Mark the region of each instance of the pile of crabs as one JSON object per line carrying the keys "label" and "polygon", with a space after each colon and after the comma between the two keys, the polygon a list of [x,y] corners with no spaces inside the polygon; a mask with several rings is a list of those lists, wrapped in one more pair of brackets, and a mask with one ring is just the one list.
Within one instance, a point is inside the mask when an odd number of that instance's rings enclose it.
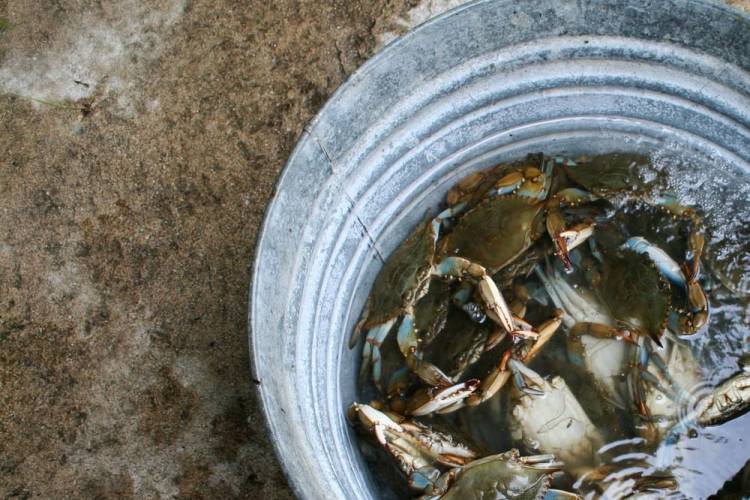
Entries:
{"label": "pile of crabs", "polygon": [[[690,390],[701,383],[703,374],[685,338],[708,329],[709,303],[701,279],[704,230],[701,215],[647,181],[643,173],[646,158],[614,155],[574,160],[539,154],[468,175],[448,192],[444,211],[420,224],[389,257],[376,279],[363,314],[351,338],[352,348],[364,336],[359,384],[375,394],[370,404],[354,403],[347,412],[352,425],[367,438],[373,451],[390,459],[412,494],[430,498],[571,498],[605,496],[609,498],[654,494],[680,488],[668,468],[655,466],[647,457],[662,442],[676,439],[696,426],[711,426],[739,416],[750,408],[750,371],[743,362],[739,372],[697,398]],[[489,433],[487,421],[503,424]],[[537,367],[554,376],[543,377],[531,367]]]}

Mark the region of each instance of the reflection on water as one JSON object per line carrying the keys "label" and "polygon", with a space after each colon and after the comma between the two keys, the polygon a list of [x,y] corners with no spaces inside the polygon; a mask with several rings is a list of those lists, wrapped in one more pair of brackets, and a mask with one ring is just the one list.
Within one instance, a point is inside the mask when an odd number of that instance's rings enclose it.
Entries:
{"label": "reflection on water", "polygon": [[[655,454],[658,463],[672,464],[672,470],[679,482],[681,491],[688,498],[705,498],[719,491],[724,483],[731,480],[750,458],[750,413],[741,417],[719,426],[696,430],[690,438],[683,438],[675,444],[662,444]],[[745,495],[750,495],[746,489]]]}

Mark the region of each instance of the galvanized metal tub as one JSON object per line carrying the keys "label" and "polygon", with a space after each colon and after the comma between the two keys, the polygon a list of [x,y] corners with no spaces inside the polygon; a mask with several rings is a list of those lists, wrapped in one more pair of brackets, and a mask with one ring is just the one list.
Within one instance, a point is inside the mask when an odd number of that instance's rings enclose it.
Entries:
{"label": "galvanized metal tub", "polygon": [[750,17],[716,3],[693,0],[488,0],[470,3],[430,21],[383,49],[349,78],[308,126],[288,162],[267,211],[256,254],[250,298],[251,359],[261,401],[276,450],[294,490],[301,498],[377,498],[381,489],[369,475],[345,417],[345,409],[356,397],[355,377],[360,350],[349,351],[346,342],[383,260],[426,213],[435,212],[444,193],[457,179],[474,170],[536,151],[552,153],[647,152],[662,148],[731,164],[750,173]]}

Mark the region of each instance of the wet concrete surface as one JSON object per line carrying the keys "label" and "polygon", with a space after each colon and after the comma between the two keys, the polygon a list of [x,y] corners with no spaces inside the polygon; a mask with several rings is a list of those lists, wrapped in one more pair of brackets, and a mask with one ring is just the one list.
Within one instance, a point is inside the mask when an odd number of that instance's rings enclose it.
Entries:
{"label": "wet concrete surface", "polygon": [[[247,288],[256,235],[277,176],[302,129],[341,82],[385,40],[442,9],[441,3],[394,0],[249,2],[185,0],[101,2],[96,0],[0,1],[0,498],[287,498],[291,495],[265,433],[249,373],[247,346]],[[749,0],[734,2],[750,9]]]}

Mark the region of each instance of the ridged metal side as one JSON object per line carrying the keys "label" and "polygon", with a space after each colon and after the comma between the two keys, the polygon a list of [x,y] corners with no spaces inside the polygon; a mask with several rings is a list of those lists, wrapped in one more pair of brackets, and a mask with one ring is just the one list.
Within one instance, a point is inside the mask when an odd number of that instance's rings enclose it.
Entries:
{"label": "ridged metal side", "polygon": [[571,0],[477,1],[438,17],[391,44],[360,68],[334,95],[305,132],[289,160],[267,212],[256,255],[250,299],[251,355],[260,395],[279,457],[296,492],[303,498],[373,499],[378,495],[345,420],[344,409],[354,398],[358,350],[348,351],[346,341],[382,261],[425,214],[436,209],[446,190],[465,173],[532,152],[565,153],[669,150],[704,159],[705,169],[717,162],[733,165],[750,175],[750,18],[726,7],[703,1]]}

